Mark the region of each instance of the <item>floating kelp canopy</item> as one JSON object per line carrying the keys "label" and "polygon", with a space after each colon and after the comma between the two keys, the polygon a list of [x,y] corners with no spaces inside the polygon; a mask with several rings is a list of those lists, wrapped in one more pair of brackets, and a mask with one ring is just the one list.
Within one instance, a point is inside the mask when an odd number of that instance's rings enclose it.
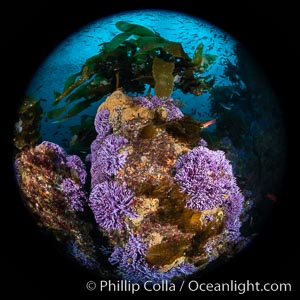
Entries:
{"label": "floating kelp canopy", "polygon": [[80,72],[71,75],[64,84],[64,89],[61,93],[54,91],[55,99],[53,103],[54,109],[48,112],[48,118],[57,122],[65,120],[76,115],[86,109],[92,104],[121,86],[125,92],[137,94],[145,93],[146,87],[154,88],[156,95],[161,98],[168,98],[174,89],[179,89],[184,93],[191,93],[198,96],[211,88],[214,82],[214,76],[200,76],[215,60],[217,56],[204,53],[204,44],[197,45],[192,59],[187,55],[180,42],[170,41],[162,37],[156,32],[143,26],[123,21],[118,21],[115,26],[122,32],[113,37],[110,42],[103,43],[98,54],[87,59]]}

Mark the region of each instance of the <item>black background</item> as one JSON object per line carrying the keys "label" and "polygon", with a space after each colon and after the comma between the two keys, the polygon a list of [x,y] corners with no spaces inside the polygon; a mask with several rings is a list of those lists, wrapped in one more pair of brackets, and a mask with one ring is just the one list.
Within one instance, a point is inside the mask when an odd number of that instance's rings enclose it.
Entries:
{"label": "black background", "polygon": [[[300,99],[296,92],[297,86],[299,52],[296,47],[297,37],[295,26],[297,22],[296,13],[297,9],[288,1],[263,5],[262,1],[240,1],[236,3],[228,1],[213,1],[205,2],[185,0],[181,1],[154,0],[150,1],[99,1],[87,0],[78,2],[72,1],[68,2],[42,1],[33,4],[29,1],[8,3],[6,8],[1,8],[1,62],[0,66],[1,78],[1,193],[2,249],[6,250],[1,257],[2,263],[1,272],[4,278],[0,292],[47,299],[47,296],[61,296],[102,297],[100,292],[89,292],[84,288],[87,280],[98,280],[94,276],[81,270],[66,259],[58,250],[55,244],[40,232],[22,204],[12,172],[12,132],[15,119],[16,109],[26,87],[39,65],[63,39],[86,24],[103,16],[131,9],[161,8],[184,12],[207,20],[227,31],[243,44],[257,60],[264,70],[281,102],[284,113],[288,140],[288,157],[284,188],[278,202],[274,204],[271,216],[256,241],[245,251],[227,264],[208,274],[205,280],[215,282],[226,280],[248,280],[266,282],[293,282],[293,290],[297,290],[296,283],[299,248],[296,244],[299,235],[298,228],[297,208],[299,199],[297,192],[297,168],[299,164],[296,154],[296,130],[298,126],[296,103]],[[189,293],[189,296],[208,297],[210,294]],[[280,296],[287,297],[288,293]]]}

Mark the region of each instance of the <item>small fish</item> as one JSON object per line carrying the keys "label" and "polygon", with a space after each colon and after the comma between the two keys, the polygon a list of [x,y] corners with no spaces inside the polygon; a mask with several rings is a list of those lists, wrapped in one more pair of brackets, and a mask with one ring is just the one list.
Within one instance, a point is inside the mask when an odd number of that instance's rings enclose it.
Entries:
{"label": "small fish", "polygon": [[173,102],[176,106],[180,108],[181,107],[185,107],[185,103],[181,101],[178,99],[174,99]]}
{"label": "small fish", "polygon": [[216,123],[216,119],[212,119],[212,120],[207,121],[202,124],[202,128],[206,128],[211,125],[215,123]]}
{"label": "small fish", "polygon": [[266,194],[266,197],[271,200],[271,201],[275,203],[276,201],[277,203],[278,197],[277,196],[271,193],[267,193],[269,194]]}
{"label": "small fish", "polygon": [[233,104],[231,103],[227,104],[220,102],[220,104],[219,102],[220,106],[227,110],[231,110],[233,106]]}
{"label": "small fish", "polygon": [[235,91],[232,91],[232,93],[240,97],[241,96],[239,92]]}
{"label": "small fish", "polygon": [[253,224],[253,217],[251,215],[249,225],[252,226]]}
{"label": "small fish", "polygon": [[78,140],[78,135],[76,134],[74,135],[73,135],[70,142],[70,146],[74,146],[75,145],[77,140]]}

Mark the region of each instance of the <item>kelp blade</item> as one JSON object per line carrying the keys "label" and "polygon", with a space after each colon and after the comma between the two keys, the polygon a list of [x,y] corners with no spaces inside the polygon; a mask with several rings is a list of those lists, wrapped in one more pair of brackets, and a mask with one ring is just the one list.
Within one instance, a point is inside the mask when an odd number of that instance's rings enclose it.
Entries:
{"label": "kelp blade", "polygon": [[151,30],[145,27],[144,26],[126,22],[127,21],[120,21],[116,23],[116,27],[121,31],[140,36],[154,36],[157,34]]}
{"label": "kelp blade", "polygon": [[57,109],[50,110],[47,114],[47,117],[50,119],[54,119],[58,117],[66,111],[67,107],[66,104],[65,106],[57,108]]}
{"label": "kelp blade", "polygon": [[75,104],[67,113],[67,115],[59,119],[54,121],[53,123],[57,123],[62,122],[78,114],[86,109],[90,106],[91,102],[92,101],[86,101],[86,100]]}
{"label": "kelp blade", "polygon": [[104,45],[104,47],[105,51],[109,51],[109,52],[113,51],[118,48],[121,44],[129,38],[132,34],[127,32],[124,32],[117,35],[108,43]]}
{"label": "kelp blade", "polygon": [[187,56],[182,47],[180,43],[165,40],[159,37],[146,37],[140,39],[137,44],[140,48],[141,49],[136,52],[135,56],[140,55],[153,50],[161,49],[166,52],[177,58],[187,58]]}
{"label": "kelp blade", "polygon": [[69,76],[64,85],[64,91],[63,89],[64,93],[70,86],[74,84],[76,79],[81,73],[78,73],[74,74],[70,76]]}
{"label": "kelp blade", "polygon": [[204,46],[203,43],[200,43],[195,50],[192,61],[192,63],[198,66],[198,65],[200,66],[202,62],[203,58],[203,50]]}
{"label": "kelp blade", "polygon": [[171,62],[167,62],[159,58],[155,57],[153,61],[153,64],[152,71],[155,82],[155,93],[158,97],[163,98],[169,98],[173,90],[174,82],[173,73],[175,65]]}

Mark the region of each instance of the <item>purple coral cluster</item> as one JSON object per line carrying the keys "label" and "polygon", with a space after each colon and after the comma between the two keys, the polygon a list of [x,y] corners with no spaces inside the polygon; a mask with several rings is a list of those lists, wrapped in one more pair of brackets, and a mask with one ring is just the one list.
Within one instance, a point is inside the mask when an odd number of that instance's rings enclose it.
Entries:
{"label": "purple coral cluster", "polygon": [[[85,165],[77,155],[68,155],[63,148],[56,144],[48,141],[44,141],[39,145],[55,153],[53,158],[58,168],[62,168],[67,167],[70,171],[71,177],[63,178],[61,185],[61,187],[65,194],[67,199],[69,208],[75,211],[83,211],[84,202],[86,199],[86,195],[83,188],[86,180],[87,173],[85,169]],[[74,178],[79,179],[79,183],[74,182]]]}
{"label": "purple coral cluster", "polygon": [[133,212],[132,207],[134,196],[133,192],[127,188],[125,184],[120,185],[113,181],[105,181],[98,184],[93,188],[89,200],[90,206],[93,212],[96,221],[100,228],[108,230],[120,229],[125,225],[123,218],[125,216],[132,217],[136,217],[135,213]]}
{"label": "purple coral cluster", "polygon": [[99,265],[93,258],[85,253],[84,253],[83,249],[80,249],[80,247],[77,242],[73,241],[69,243],[68,248],[68,252],[82,265],[91,270],[95,269],[100,266]]}
{"label": "purple coral cluster", "polygon": [[39,145],[54,152],[55,153],[55,157],[53,157],[55,163],[59,165],[63,165],[66,164],[66,160],[67,154],[63,148],[56,144],[48,141],[44,141]]}
{"label": "purple coral cluster", "polygon": [[75,181],[69,178],[65,178],[67,179],[64,179],[61,186],[62,186],[64,193],[65,193],[68,200],[69,207],[75,211],[83,211],[83,205],[86,198],[86,195],[80,186],[75,183]]}
{"label": "purple coral cluster", "polygon": [[118,170],[122,167],[125,162],[127,156],[127,152],[120,153],[120,149],[127,143],[127,139],[123,137],[111,134],[100,140],[96,139],[92,144],[91,149],[91,160],[92,164],[91,168],[92,184],[93,187],[98,184],[106,180],[109,180],[112,176],[117,174]]}
{"label": "purple coral cluster", "polygon": [[85,183],[87,174],[84,163],[82,161],[77,155],[68,155],[66,158],[66,164],[70,169],[75,171],[78,178],[81,184],[84,185]]}
{"label": "purple coral cluster", "polygon": [[134,195],[132,191],[127,189],[126,184],[120,185],[113,181],[113,177],[124,164],[127,156],[127,152],[120,153],[120,149],[127,143],[127,139],[121,136],[116,136],[110,133],[111,131],[111,126],[108,121],[109,119],[109,111],[106,109],[102,109],[97,114],[95,121],[95,127],[98,135],[91,145],[91,175],[92,191],[89,198],[89,203],[99,227],[109,231],[115,229],[120,229],[124,226],[123,216],[135,217],[136,216],[132,210]]}
{"label": "purple coral cluster", "polygon": [[108,109],[101,109],[97,114],[95,118],[94,123],[95,129],[98,134],[98,139],[103,138],[108,135],[111,131],[112,128],[108,121],[110,113]]}
{"label": "purple coral cluster", "polygon": [[189,275],[195,272],[196,268],[193,264],[183,263],[178,266],[172,268],[166,272],[160,272],[158,268],[150,267],[145,260],[147,248],[145,244],[142,240],[140,236],[135,236],[132,234],[130,234],[128,241],[124,247],[115,247],[115,248],[108,261],[113,265],[117,265],[119,271],[122,275],[124,279],[129,280],[133,282],[142,283],[150,279],[152,283],[161,283],[162,280],[171,281],[172,278],[177,277]]}
{"label": "purple coral cluster", "polygon": [[127,143],[127,139],[123,137],[110,134],[111,130],[111,126],[108,121],[109,119],[109,110],[105,109],[101,109],[97,114],[94,122],[96,130],[98,133],[98,135],[91,145],[91,152],[90,159],[92,164],[91,167],[91,171],[92,187],[94,187],[98,184],[103,182],[103,181],[111,179],[112,176],[117,174],[118,170],[122,167],[125,162],[127,156],[127,152],[120,153],[120,149]]}
{"label": "purple coral cluster", "polygon": [[184,116],[180,109],[174,104],[174,100],[172,98],[162,99],[161,99],[156,96],[150,97],[152,98],[143,97],[139,96],[141,97],[135,97],[134,100],[135,102],[143,107],[147,107],[151,110],[155,109],[159,107],[163,107],[166,109],[167,113],[167,118],[166,116],[167,121],[171,121],[173,120],[180,119]]}
{"label": "purple coral cluster", "polygon": [[186,207],[192,209],[200,211],[212,209],[216,207],[223,207],[226,213],[226,227],[229,232],[237,234],[241,224],[239,218],[243,208],[244,197],[240,191],[235,179],[230,162],[227,160],[223,151],[213,151],[204,146],[200,146],[195,148],[177,159],[175,180],[179,184],[182,191],[190,196],[186,203]]}

